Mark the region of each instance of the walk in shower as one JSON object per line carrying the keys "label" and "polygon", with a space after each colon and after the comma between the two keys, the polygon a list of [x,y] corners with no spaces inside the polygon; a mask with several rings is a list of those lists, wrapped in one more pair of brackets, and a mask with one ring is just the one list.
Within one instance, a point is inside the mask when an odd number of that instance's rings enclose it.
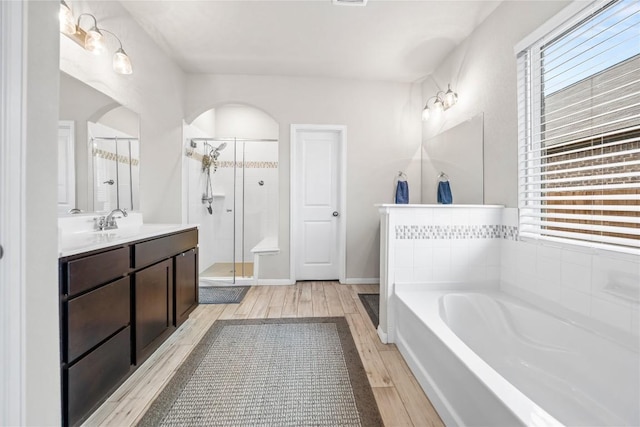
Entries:
{"label": "walk in shower", "polygon": [[254,254],[251,250],[265,239],[276,235],[278,204],[278,141],[273,139],[215,138],[187,138],[185,153],[188,164],[188,214],[189,222],[199,224],[200,281],[226,284],[249,282],[254,276]]}

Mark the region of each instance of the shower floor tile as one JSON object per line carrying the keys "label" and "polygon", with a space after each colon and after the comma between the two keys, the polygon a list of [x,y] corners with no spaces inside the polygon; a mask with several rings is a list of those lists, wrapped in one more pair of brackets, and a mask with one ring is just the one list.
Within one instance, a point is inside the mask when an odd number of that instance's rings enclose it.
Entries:
{"label": "shower floor tile", "polygon": [[[253,263],[215,263],[201,273],[200,272],[200,277],[232,277],[234,266],[236,271],[236,277],[253,277]],[[244,272],[243,269],[243,264],[244,266]]]}

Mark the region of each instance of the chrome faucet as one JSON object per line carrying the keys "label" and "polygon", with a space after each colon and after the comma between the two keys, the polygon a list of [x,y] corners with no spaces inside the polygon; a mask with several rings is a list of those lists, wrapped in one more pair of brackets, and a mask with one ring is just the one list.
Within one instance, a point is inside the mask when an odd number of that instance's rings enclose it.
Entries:
{"label": "chrome faucet", "polygon": [[117,229],[118,227],[115,219],[121,217],[114,217],[114,215],[118,212],[122,213],[123,216],[126,217],[128,216],[126,209],[113,209],[107,216],[105,220],[106,224],[106,225],[105,229],[109,230],[110,229]]}
{"label": "chrome faucet", "polygon": [[95,218],[96,222],[96,229],[100,231],[107,230],[117,229],[118,227],[116,219],[121,217],[114,217],[114,213],[115,214],[119,212],[125,217],[129,216],[126,209],[113,209],[107,216],[103,216]]}

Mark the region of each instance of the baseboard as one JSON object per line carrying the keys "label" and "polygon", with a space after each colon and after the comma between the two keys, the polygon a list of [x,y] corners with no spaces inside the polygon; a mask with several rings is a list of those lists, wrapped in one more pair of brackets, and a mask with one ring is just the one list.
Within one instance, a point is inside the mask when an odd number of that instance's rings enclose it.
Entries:
{"label": "baseboard", "polygon": [[383,331],[379,324],[377,330],[377,335],[378,335],[382,343],[386,344],[390,343],[388,341],[388,335],[384,332]]}
{"label": "baseboard", "polygon": [[288,285],[292,285],[296,283],[294,282],[293,282],[289,279],[259,279],[256,281],[256,285],[261,286],[275,286]]}
{"label": "baseboard", "polygon": [[347,278],[343,283],[343,284],[352,285],[360,285],[375,284],[379,284],[381,279],[377,278]]}

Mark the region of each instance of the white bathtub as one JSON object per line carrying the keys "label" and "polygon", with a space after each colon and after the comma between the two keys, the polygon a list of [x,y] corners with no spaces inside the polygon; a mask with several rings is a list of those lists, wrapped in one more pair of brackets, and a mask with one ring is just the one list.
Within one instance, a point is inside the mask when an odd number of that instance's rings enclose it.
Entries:
{"label": "white bathtub", "polygon": [[527,425],[640,426],[640,360],[635,343],[628,346],[619,344],[593,331],[537,309],[506,294],[495,291],[479,292],[426,291],[397,287],[393,302],[395,306],[395,340],[401,352],[447,425]]}

